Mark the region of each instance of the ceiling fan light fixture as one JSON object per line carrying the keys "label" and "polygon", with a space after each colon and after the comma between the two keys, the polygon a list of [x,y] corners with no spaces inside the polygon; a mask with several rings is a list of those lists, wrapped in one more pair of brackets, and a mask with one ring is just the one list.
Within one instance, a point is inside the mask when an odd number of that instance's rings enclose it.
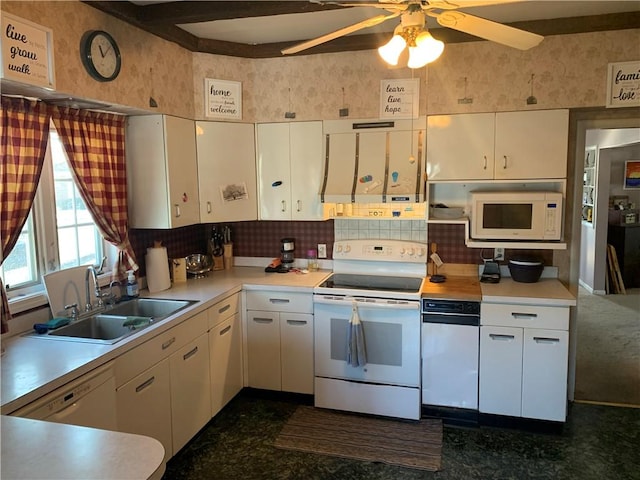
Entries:
{"label": "ceiling fan light fixture", "polygon": [[394,35],[388,43],[378,48],[378,52],[382,59],[387,63],[394,66],[398,64],[398,60],[400,55],[406,46],[406,40],[401,35],[402,28],[399,26],[394,31]]}
{"label": "ceiling fan light fixture", "polygon": [[425,30],[418,35],[415,40],[415,46],[409,46],[409,54],[408,67],[413,69],[420,68],[440,57],[444,49],[444,43],[432,37],[430,33]]}

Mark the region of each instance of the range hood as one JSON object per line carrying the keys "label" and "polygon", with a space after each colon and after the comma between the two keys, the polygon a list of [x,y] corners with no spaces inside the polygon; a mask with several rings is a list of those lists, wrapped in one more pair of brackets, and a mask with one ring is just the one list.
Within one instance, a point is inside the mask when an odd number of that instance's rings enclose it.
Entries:
{"label": "range hood", "polygon": [[425,166],[426,116],[411,120],[343,120],[325,121],[323,125],[325,138],[325,155],[324,176],[320,191],[320,199],[324,203],[419,203],[425,200],[424,196],[426,179]]}

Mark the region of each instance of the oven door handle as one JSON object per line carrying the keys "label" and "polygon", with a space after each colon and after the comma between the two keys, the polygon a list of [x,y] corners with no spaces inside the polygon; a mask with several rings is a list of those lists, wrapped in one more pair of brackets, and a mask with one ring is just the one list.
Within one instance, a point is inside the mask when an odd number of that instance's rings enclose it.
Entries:
{"label": "oven door handle", "polygon": [[359,297],[352,297],[314,296],[314,303],[321,304],[326,304],[346,307],[350,307],[355,302],[359,308],[385,309],[408,310],[419,310],[420,306],[419,301],[389,300],[385,300],[377,299],[373,301],[370,299]]}

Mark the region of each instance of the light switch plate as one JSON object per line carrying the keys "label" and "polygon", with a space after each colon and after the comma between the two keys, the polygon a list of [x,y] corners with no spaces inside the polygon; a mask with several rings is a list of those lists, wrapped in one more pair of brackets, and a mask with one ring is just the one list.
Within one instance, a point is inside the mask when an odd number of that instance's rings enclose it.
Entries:
{"label": "light switch plate", "polygon": [[327,258],[327,249],[326,244],[318,244],[318,248],[317,250],[318,254],[318,258]]}

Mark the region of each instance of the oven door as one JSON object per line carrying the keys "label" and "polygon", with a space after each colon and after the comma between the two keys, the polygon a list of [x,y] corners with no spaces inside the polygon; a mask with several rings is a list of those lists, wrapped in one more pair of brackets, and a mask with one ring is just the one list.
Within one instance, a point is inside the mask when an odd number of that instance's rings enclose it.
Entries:
{"label": "oven door", "polygon": [[[403,300],[394,300],[314,295],[315,376],[400,386],[420,387],[420,322],[419,301]],[[357,302],[359,318],[362,324],[366,355],[366,365],[357,367],[351,366],[347,361],[347,340],[353,301]]]}

